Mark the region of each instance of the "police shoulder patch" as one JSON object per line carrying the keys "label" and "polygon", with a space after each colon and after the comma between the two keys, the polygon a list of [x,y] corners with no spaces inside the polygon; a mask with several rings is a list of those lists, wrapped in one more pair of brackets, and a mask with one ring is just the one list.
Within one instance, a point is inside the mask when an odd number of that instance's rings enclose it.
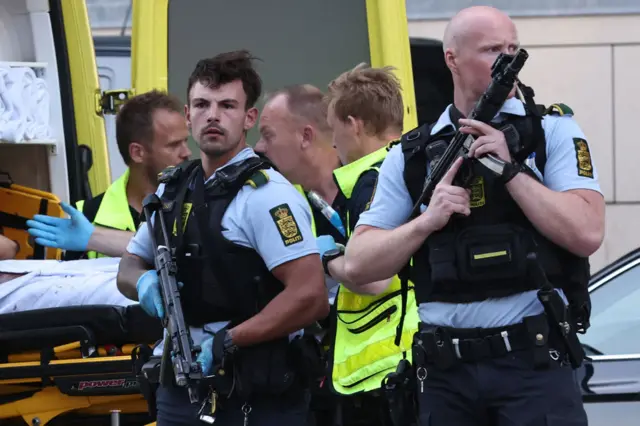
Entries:
{"label": "police shoulder patch", "polygon": [[574,115],[574,113],[572,109],[567,105],[562,103],[556,103],[551,105],[546,109],[545,114],[553,114],[562,116],[565,115]]}
{"label": "police shoulder patch", "polygon": [[577,165],[578,171],[578,175],[584,177],[593,178],[593,167],[588,144],[586,140],[581,138],[573,138],[574,145],[576,153]]}
{"label": "police shoulder patch", "polygon": [[288,204],[284,203],[269,210],[272,218],[279,232],[285,246],[289,246],[296,243],[303,241],[303,237],[296,221]]}

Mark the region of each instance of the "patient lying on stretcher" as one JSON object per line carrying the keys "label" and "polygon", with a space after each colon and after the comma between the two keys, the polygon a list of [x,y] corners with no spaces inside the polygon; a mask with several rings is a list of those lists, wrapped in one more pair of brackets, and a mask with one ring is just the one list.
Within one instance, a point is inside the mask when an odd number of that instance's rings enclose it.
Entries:
{"label": "patient lying on stretcher", "polygon": [[0,314],[37,309],[72,306],[89,305],[101,305],[126,306],[139,303],[127,298],[118,291],[116,284],[119,258],[99,258],[99,259],[68,261],[64,262],[55,260],[0,260]]}

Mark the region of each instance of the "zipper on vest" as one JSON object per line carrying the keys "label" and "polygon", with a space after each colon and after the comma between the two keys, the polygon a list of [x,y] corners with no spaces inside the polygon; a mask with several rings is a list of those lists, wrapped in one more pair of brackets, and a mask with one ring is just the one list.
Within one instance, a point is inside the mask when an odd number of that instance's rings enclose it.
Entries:
{"label": "zipper on vest", "polygon": [[397,306],[393,305],[382,312],[372,319],[372,320],[361,326],[353,329],[348,329],[351,333],[356,334],[360,334],[370,329],[376,325],[380,323],[386,319],[390,319],[390,317],[393,313],[397,311]]}

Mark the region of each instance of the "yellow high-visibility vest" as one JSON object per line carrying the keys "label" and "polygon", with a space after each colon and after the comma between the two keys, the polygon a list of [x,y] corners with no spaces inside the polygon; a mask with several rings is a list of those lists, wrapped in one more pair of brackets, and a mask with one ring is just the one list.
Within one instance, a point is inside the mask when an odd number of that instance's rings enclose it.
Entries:
{"label": "yellow high-visibility vest", "polygon": [[[131,214],[127,196],[126,189],[129,177],[129,168],[121,176],[108,187],[104,194],[97,212],[92,222],[94,225],[126,231],[136,232],[136,228]],[[109,256],[93,251],[88,251],[87,256],[91,259]],[[85,201],[81,200],[76,203],[76,209],[83,211]]]}

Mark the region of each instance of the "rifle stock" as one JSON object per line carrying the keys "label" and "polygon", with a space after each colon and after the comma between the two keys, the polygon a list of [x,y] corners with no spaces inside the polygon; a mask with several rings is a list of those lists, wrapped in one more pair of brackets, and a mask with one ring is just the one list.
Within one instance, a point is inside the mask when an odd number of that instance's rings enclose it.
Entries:
{"label": "rifle stock", "polygon": [[[193,345],[189,331],[184,319],[180,297],[179,288],[176,281],[177,267],[173,259],[169,243],[170,241],[163,213],[161,199],[153,193],[144,198],[143,208],[154,252],[155,267],[159,277],[160,287],[165,313],[162,319],[163,327],[167,330],[168,336],[165,341],[160,370],[160,381],[163,386],[169,377],[168,365],[172,366],[173,374],[176,384],[181,387],[187,386],[191,403],[199,402],[198,383],[203,377],[202,370],[199,363],[195,360],[200,350],[199,346]],[[155,239],[150,217],[155,211],[162,233],[163,241],[158,244]]]}
{"label": "rifle stock", "polygon": [[[515,55],[500,54],[492,66],[492,82],[473,108],[468,118],[486,123],[490,123],[505,102],[510,92],[514,89],[518,74],[528,58],[528,53],[523,49],[519,49]],[[458,157],[465,157],[465,161],[476,160],[495,173],[501,175],[506,163],[497,157],[490,155],[483,156],[482,158],[472,159],[468,157],[469,148],[475,140],[473,136],[462,133],[458,130],[439,160],[435,163],[424,183],[423,191],[413,207],[410,217],[412,218],[418,215],[422,204],[428,204],[437,185]]]}

